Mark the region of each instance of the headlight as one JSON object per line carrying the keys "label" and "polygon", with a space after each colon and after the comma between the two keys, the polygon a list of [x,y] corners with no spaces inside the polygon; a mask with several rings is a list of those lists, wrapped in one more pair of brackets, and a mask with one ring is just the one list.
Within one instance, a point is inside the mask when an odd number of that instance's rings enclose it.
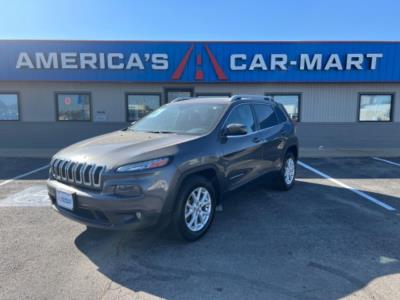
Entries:
{"label": "headlight", "polygon": [[161,158],[132,164],[125,165],[117,168],[117,172],[131,172],[143,170],[147,170],[162,167],[166,165],[167,165],[170,160],[168,157],[164,157],[166,158]]}

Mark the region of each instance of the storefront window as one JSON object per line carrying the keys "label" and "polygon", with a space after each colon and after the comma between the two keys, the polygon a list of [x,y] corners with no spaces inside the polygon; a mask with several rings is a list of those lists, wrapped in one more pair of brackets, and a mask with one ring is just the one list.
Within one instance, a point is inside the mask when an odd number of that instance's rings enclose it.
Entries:
{"label": "storefront window", "polygon": [[159,107],[160,105],[160,95],[155,95],[157,94],[151,95],[131,94],[127,96],[127,103],[128,121],[132,122],[140,119]]}
{"label": "storefront window", "polygon": [[391,120],[392,101],[393,95],[367,95],[365,94],[360,96],[359,119],[359,121],[375,121],[390,122]]}
{"label": "storefront window", "polygon": [[166,100],[168,103],[172,101],[177,98],[182,97],[192,97],[193,95],[193,90],[189,89],[166,89]]}
{"label": "storefront window", "polygon": [[300,99],[300,95],[296,94],[287,95],[281,94],[266,94],[266,96],[271,98],[272,100],[282,104],[287,112],[291,119],[298,122],[299,120],[299,111]]}
{"label": "storefront window", "polygon": [[203,98],[207,98],[224,97],[231,97],[231,95],[229,94],[222,94],[214,93],[216,94],[212,93],[208,94],[209,93],[205,94],[200,93],[196,94],[196,97]]}
{"label": "storefront window", "polygon": [[0,94],[0,121],[3,120],[9,121],[12,120],[19,120],[18,96],[17,94]]}
{"label": "storefront window", "polygon": [[89,94],[73,94],[61,93],[57,95],[57,105],[58,121],[90,121],[91,117],[90,96]]}

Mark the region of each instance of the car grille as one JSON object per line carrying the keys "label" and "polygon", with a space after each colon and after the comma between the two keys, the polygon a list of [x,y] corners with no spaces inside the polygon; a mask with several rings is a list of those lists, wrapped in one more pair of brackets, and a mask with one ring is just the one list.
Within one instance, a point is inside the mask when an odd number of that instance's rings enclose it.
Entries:
{"label": "car grille", "polygon": [[97,189],[101,188],[101,176],[105,169],[105,166],[100,166],[93,164],[80,163],[67,160],[55,159],[51,164],[51,172],[54,178],[59,181],[74,185]]}

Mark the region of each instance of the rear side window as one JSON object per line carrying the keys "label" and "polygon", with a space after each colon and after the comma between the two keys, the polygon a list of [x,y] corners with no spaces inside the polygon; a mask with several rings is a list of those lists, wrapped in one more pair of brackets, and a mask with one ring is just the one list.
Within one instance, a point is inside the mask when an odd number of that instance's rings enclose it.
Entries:
{"label": "rear side window", "polygon": [[240,105],[234,108],[229,115],[225,123],[225,125],[234,124],[242,124],[246,126],[248,132],[254,132],[256,127],[255,122],[252,111],[250,105],[246,104],[247,105]]}
{"label": "rear side window", "polygon": [[276,105],[275,110],[278,121],[278,123],[282,123],[287,121],[287,118],[284,112],[280,106],[278,105]]}
{"label": "rear side window", "polygon": [[263,129],[271,127],[278,124],[277,116],[276,115],[272,107],[268,105],[259,104],[255,104],[254,106],[256,114],[260,129]]}

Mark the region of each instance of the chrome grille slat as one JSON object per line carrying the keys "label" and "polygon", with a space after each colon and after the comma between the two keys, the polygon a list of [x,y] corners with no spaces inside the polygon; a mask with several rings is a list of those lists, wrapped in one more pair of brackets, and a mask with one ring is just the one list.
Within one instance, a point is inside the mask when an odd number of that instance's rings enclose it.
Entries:
{"label": "chrome grille slat", "polygon": [[80,169],[80,183],[84,184],[84,169],[86,168],[86,164],[83,164],[81,168]]}
{"label": "chrome grille slat", "polygon": [[73,170],[75,165],[75,163],[71,161],[70,161],[68,165],[67,172],[67,180],[70,182],[74,182]]}
{"label": "chrome grille slat", "polygon": [[93,186],[95,182],[95,176],[94,178],[96,167],[97,169],[96,165],[93,165],[91,169],[89,174],[91,183],[92,183]]}
{"label": "chrome grille slat", "polygon": [[62,160],[58,165],[58,179],[62,179],[62,169],[64,165],[64,164],[67,162]]}
{"label": "chrome grille slat", "polygon": [[74,165],[72,169],[72,182],[76,182],[76,178],[75,173],[77,168],[79,164],[78,163],[74,163]]}
{"label": "chrome grille slat", "polygon": [[[100,185],[100,179],[103,172],[105,168],[102,166],[95,166],[94,170],[92,174],[93,174],[93,178],[92,180],[93,184],[95,187],[99,187]],[[96,175],[96,171],[99,170],[99,173],[97,177]]]}
{"label": "chrome grille slat", "polygon": [[68,179],[68,170],[70,163],[70,161],[67,161],[63,164],[62,169],[61,178],[65,181],[69,180]]}
{"label": "chrome grille slat", "polygon": [[56,177],[58,174],[58,165],[60,161],[61,160],[56,159],[53,164],[52,169],[53,167],[53,173]]}
{"label": "chrome grille slat", "polygon": [[[86,165],[83,172],[83,183],[86,185],[91,185],[91,172],[90,174],[92,167],[92,165]],[[86,174],[88,174],[88,179],[86,182]]]}
{"label": "chrome grille slat", "polygon": [[105,171],[105,167],[92,164],[81,163],[68,160],[59,159],[55,159],[51,164],[51,171],[53,176],[56,180],[70,184],[79,186],[83,186],[97,189],[101,187],[102,177],[103,172]]}
{"label": "chrome grille slat", "polygon": [[[77,167],[75,171],[75,182],[79,184],[83,183],[82,182],[81,169],[82,171],[83,166],[84,165],[80,163],[76,165],[78,166]],[[79,173],[79,180],[78,178],[77,174],[78,175]]]}

